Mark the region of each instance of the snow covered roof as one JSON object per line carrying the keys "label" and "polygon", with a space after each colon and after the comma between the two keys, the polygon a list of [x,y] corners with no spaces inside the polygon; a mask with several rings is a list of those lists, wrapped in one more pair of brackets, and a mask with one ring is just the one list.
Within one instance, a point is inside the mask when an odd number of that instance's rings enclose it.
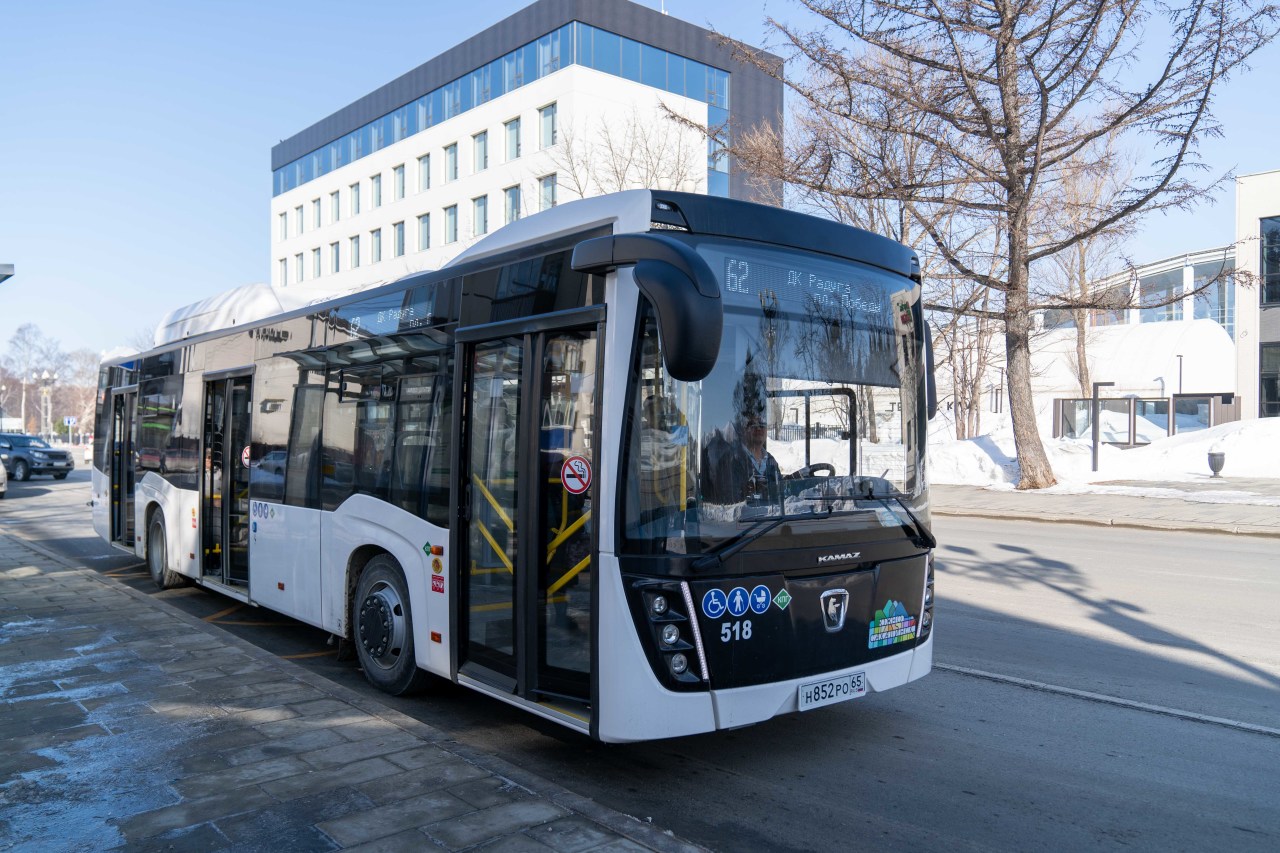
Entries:
{"label": "snow covered roof", "polygon": [[[1091,381],[1115,381],[1115,387],[1107,389],[1105,396],[1137,395],[1141,396],[1164,397],[1181,392],[1190,393],[1231,393],[1235,391],[1235,349],[1233,341],[1221,325],[1209,318],[1187,321],[1151,322],[1090,328],[1087,333],[1086,349]],[[1036,393],[1075,397],[1080,394],[1075,359],[1076,334],[1074,329],[1060,329],[1044,333],[1033,341],[1034,386]]]}

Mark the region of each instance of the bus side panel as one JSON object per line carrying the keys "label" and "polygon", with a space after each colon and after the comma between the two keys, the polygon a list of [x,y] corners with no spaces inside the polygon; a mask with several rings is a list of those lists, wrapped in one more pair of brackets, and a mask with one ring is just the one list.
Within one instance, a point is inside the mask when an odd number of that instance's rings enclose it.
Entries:
{"label": "bus side panel", "polygon": [[107,474],[95,467],[91,471],[91,506],[93,526],[96,533],[106,542],[111,542],[110,515],[110,481]]}
{"label": "bus side panel", "polygon": [[326,628],[322,621],[322,586],[320,544],[323,511],[262,501],[250,501],[250,597],[255,603],[312,625]]}
{"label": "bus side panel", "polygon": [[189,578],[198,579],[200,575],[198,555],[201,547],[198,514],[199,492],[177,488],[155,472],[147,472],[138,483],[135,493],[135,530],[139,539],[135,546],[135,552],[141,559],[146,557],[147,530],[146,525],[149,508],[155,505],[163,515],[165,524],[167,559],[166,564],[170,570]]}
{"label": "bus side panel", "polygon": [[616,557],[610,554],[601,554],[599,605],[599,695],[600,709],[599,738],[607,742],[622,742],[673,737],[715,730],[717,726],[711,697],[707,692],[679,693],[668,690],[659,683],[644,653],[626,600]]}
{"label": "bus side panel", "polygon": [[[449,598],[444,569],[447,564],[448,531],[383,501],[366,495],[356,495],[344,501],[334,512],[324,514],[320,534],[323,574],[323,595],[322,608],[324,627],[341,636],[351,636],[346,598],[346,572],[353,553],[363,546],[375,546],[390,553],[400,564],[407,581],[417,666],[447,678],[450,674],[448,614]],[[444,546],[446,553],[434,556],[429,553],[433,546]],[[433,566],[438,559],[440,572],[433,572]],[[432,641],[432,631],[439,635],[439,641]]]}

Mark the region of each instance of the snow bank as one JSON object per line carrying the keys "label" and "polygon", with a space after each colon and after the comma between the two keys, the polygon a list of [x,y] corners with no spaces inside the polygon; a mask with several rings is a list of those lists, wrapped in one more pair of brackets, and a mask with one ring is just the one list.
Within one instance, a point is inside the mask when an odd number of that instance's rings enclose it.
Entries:
{"label": "snow bank", "polygon": [[[1210,473],[1206,457],[1211,448],[1225,452],[1224,477],[1280,478],[1280,417],[1227,423],[1213,428],[1159,439],[1146,446],[1124,451],[1104,444],[1100,449],[1099,471],[1092,472],[1092,446],[1087,439],[1044,439],[1044,445],[1061,488],[1117,480],[1143,480],[1157,482],[1188,482],[1204,480]],[[991,435],[963,441],[935,442],[930,447],[930,482],[948,484],[1014,487],[1020,476],[1011,428],[1003,428]]]}

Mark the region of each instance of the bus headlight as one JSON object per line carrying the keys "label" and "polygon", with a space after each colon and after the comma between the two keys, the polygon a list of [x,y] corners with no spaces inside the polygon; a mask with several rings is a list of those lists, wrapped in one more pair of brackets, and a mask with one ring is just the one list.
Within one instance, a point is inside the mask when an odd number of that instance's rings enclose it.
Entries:
{"label": "bus headlight", "polygon": [[926,574],[918,636],[921,642],[929,636],[932,625],[935,594],[935,581],[934,554],[931,550],[926,557]]}
{"label": "bus headlight", "polygon": [[671,646],[675,645],[680,637],[680,631],[676,624],[672,623],[668,623],[663,626],[661,633],[661,639],[664,645]]}
{"label": "bus headlight", "polygon": [[628,579],[632,594],[632,612],[642,633],[642,644],[653,667],[654,673],[667,688],[681,691],[709,689],[710,679],[693,601],[686,582],[633,577]]}

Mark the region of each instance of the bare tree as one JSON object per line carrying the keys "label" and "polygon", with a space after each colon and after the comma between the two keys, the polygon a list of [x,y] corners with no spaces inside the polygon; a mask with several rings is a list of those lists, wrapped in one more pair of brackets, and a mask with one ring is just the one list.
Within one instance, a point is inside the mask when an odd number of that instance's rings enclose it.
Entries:
{"label": "bare tree", "polygon": [[65,359],[66,373],[64,404],[69,414],[77,418],[78,432],[92,431],[95,413],[98,375],[100,364],[99,354],[89,349],[78,349],[68,354]]}
{"label": "bare tree", "polygon": [[[1030,354],[1033,312],[1045,307],[1032,296],[1032,266],[1148,211],[1192,206],[1217,189],[1228,175],[1200,184],[1187,175],[1203,167],[1196,154],[1199,141],[1221,133],[1211,114],[1212,95],[1276,32],[1277,8],[1248,0],[1188,0],[1180,5],[1134,0],[995,0],[981,5],[964,0],[797,0],[817,21],[811,29],[770,20],[795,66],[784,80],[820,132],[787,144],[760,145],[761,133],[747,134],[732,147],[740,162],[763,176],[817,192],[898,202],[952,270],[991,292],[991,310],[1003,325],[1011,411],[1023,488],[1040,488],[1055,482],[1036,424],[1032,394]],[[1145,145],[1150,160],[1121,192],[1062,233],[1043,228],[1037,217],[1079,153],[1108,136]],[[772,58],[725,39],[739,56],[776,75]],[[1089,306],[1090,299],[1058,300],[1059,307]],[[898,156],[906,139],[919,144],[911,156]],[[780,158],[752,157],[757,151],[784,153]],[[1116,165],[1101,161],[1099,172]]]}
{"label": "bare tree", "polygon": [[701,138],[667,109],[656,110],[652,120],[647,120],[634,108],[624,120],[612,115],[603,115],[587,126],[585,133],[567,126],[562,130],[559,142],[550,152],[551,161],[556,165],[560,186],[579,198],[629,189],[640,188],[698,191],[704,182],[699,155]]}
{"label": "bare tree", "polygon": [[35,389],[39,388],[38,374],[48,371],[56,373],[60,358],[57,341],[46,337],[34,323],[27,323],[18,327],[11,339],[4,361],[7,372],[17,378],[19,399],[18,407],[23,431],[29,430],[27,397],[36,398]]}

